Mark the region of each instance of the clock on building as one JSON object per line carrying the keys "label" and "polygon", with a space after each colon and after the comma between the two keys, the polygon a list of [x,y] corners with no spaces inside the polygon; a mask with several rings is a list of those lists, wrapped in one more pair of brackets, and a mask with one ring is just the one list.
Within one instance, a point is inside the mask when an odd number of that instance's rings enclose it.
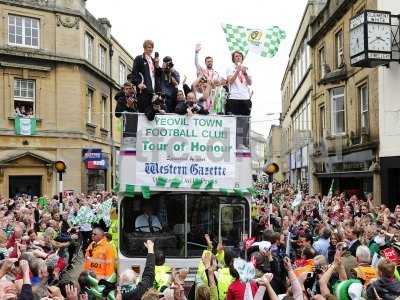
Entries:
{"label": "clock on building", "polygon": [[350,24],[350,62],[352,66],[361,67],[373,67],[386,64],[392,60],[392,49],[391,14],[390,12],[382,11],[373,11],[369,10],[361,13],[351,19]]}

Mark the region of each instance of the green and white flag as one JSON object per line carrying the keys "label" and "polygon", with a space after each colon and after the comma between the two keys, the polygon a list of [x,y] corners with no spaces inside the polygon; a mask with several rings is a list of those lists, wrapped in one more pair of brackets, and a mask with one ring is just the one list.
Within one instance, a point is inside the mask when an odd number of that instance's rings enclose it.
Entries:
{"label": "green and white flag", "polygon": [[293,209],[299,206],[301,203],[303,199],[302,200],[302,195],[301,186],[299,182],[297,188],[297,193],[293,202],[292,203],[292,207]]}
{"label": "green and white flag", "polygon": [[328,194],[328,197],[331,198],[332,198],[334,190],[333,192],[334,180],[333,178],[331,184]]}
{"label": "green and white flag", "polygon": [[280,44],[282,40],[286,37],[286,33],[281,29],[277,26],[274,26],[265,30],[256,29],[252,29],[246,28],[242,26],[237,26],[229,24],[222,24],[223,31],[224,31],[229,50],[232,52],[235,51],[239,51],[246,55],[250,51],[255,53],[261,56],[270,58],[274,56],[277,52]]}
{"label": "green and white flag", "polygon": [[26,118],[16,117],[15,120],[15,131],[17,135],[32,135],[36,134],[36,118]]}

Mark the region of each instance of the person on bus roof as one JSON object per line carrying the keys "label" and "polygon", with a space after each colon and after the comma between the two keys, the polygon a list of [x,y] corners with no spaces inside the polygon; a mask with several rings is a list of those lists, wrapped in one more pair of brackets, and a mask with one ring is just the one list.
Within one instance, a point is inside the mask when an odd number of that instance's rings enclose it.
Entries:
{"label": "person on bus roof", "polygon": [[145,203],[143,207],[143,214],[138,216],[135,221],[135,230],[138,232],[146,232],[150,233],[159,232],[162,230],[162,226],[157,216],[153,215],[153,211],[152,207],[150,203]]}

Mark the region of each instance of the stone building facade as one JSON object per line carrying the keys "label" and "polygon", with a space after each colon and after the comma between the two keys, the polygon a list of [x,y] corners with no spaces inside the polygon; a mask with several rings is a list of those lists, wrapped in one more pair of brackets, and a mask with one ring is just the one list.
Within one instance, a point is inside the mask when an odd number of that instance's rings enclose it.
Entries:
{"label": "stone building facade", "polygon": [[311,129],[312,125],[311,110],[311,100],[313,92],[313,65],[311,49],[308,43],[310,36],[310,29],[309,25],[316,12],[320,6],[320,2],[316,1],[309,1],[306,6],[290,51],[289,58],[281,86],[282,104],[282,114],[281,118],[282,134],[282,164],[281,169],[282,173],[289,182],[295,185],[301,182],[309,185],[311,177],[310,170],[310,161],[309,156],[311,151],[312,143]]}
{"label": "stone building facade", "polygon": [[[13,196],[19,193],[26,192],[36,195],[51,195],[57,193],[57,178],[54,168],[54,161],[63,160],[68,167],[64,177],[64,190],[83,192],[104,189],[110,189],[115,181],[115,176],[120,137],[120,127],[119,120],[112,116],[115,106],[114,96],[120,88],[131,68],[133,59],[128,53],[111,35],[111,25],[106,18],[95,19],[85,7],[85,0],[50,0],[46,1],[0,0],[0,31],[0,195]],[[36,133],[32,135],[17,135],[15,128],[17,115],[23,115],[22,111],[31,118],[36,119]],[[86,161],[87,153],[97,153],[97,159]]]}
{"label": "stone building facade", "polygon": [[310,24],[311,32],[309,43],[312,53],[313,77],[313,95],[311,100],[313,144],[312,159],[313,168],[312,177],[313,191],[327,193],[333,180],[335,189],[361,195],[368,193],[373,193],[375,200],[380,202],[380,176],[373,163],[379,156],[379,140],[378,73],[377,69],[370,69],[354,68],[350,66],[349,51],[349,29],[350,19],[359,12],[366,9],[376,9],[376,0],[338,0],[336,1],[326,1]]}

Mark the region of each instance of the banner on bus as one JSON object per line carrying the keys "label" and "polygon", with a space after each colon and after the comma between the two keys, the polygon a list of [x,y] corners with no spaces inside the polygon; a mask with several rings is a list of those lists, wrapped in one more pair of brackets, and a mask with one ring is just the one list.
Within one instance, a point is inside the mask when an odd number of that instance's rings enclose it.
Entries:
{"label": "banner on bus", "polygon": [[[157,186],[157,178],[162,178],[170,183],[177,179],[181,180],[180,187],[191,187],[194,182],[199,181],[205,182],[213,180],[213,188],[234,188],[235,177],[236,125],[236,118],[196,115],[192,116],[168,115],[157,115],[153,121],[148,121],[144,115],[139,115],[136,149],[136,183],[140,185]],[[171,185],[167,183],[167,188]]]}

